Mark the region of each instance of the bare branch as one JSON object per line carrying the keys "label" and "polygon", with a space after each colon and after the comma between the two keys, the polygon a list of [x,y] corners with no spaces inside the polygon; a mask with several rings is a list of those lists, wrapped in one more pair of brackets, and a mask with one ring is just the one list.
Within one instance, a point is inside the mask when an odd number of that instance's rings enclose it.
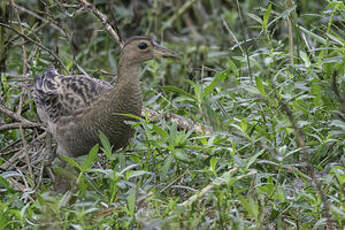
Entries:
{"label": "bare branch", "polygon": [[108,20],[107,16],[100,12],[96,7],[85,0],[79,0],[83,5],[99,19],[105,27],[105,28],[108,32],[115,40],[119,45],[122,50],[124,43],[120,35],[119,29],[117,27],[113,28],[108,21]]}
{"label": "bare branch", "polygon": [[49,49],[40,43],[31,38],[17,30],[6,24],[2,23],[0,23],[0,27],[1,26],[10,30],[11,30],[20,36],[33,43],[37,46],[46,51],[57,60],[68,74],[69,74],[69,72],[67,68],[64,64],[62,60],[53,52]]}
{"label": "bare branch", "polygon": [[31,15],[32,16],[44,22],[51,24],[52,27],[60,32],[61,34],[65,36],[67,35],[65,31],[56,24],[54,23],[57,23],[52,20],[46,19],[35,13],[36,12],[30,11],[30,10],[19,5],[14,3],[15,8],[19,9],[21,11]]}
{"label": "bare branch", "polygon": [[0,104],[0,112],[1,112],[14,119],[22,123],[23,127],[26,126],[31,125],[33,127],[40,127],[41,125],[37,123],[32,122],[28,120],[21,116],[22,115],[17,114],[6,107],[4,105]]}
{"label": "bare branch", "polygon": [[16,123],[2,124],[0,126],[0,131],[4,131],[14,129],[19,129],[21,126],[23,129],[32,128],[37,128],[41,126],[41,124],[37,123],[26,123],[14,122]]}

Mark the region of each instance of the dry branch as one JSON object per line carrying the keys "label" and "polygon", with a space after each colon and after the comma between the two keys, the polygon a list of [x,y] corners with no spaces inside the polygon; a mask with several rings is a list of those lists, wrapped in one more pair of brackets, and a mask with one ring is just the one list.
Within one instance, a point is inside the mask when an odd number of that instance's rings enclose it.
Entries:
{"label": "dry branch", "polygon": [[16,129],[21,127],[24,128],[31,128],[38,127],[42,128],[42,125],[38,123],[32,122],[26,119],[20,115],[12,111],[6,107],[4,105],[0,104],[0,112],[1,112],[14,119],[19,122],[7,124],[1,124],[0,129],[0,131],[12,129]]}
{"label": "dry branch", "polygon": [[52,20],[44,18],[32,11],[19,5],[14,3],[13,6],[21,11],[26,13],[42,21],[43,22],[51,24],[52,27],[57,30],[63,35],[66,36],[66,32],[56,24],[55,24],[56,22]]}
{"label": "dry branch", "polygon": [[[28,167],[29,172],[30,176],[33,180],[34,182],[34,175],[32,170],[32,166],[28,152],[27,144],[26,140],[24,136],[24,131],[22,126],[20,125],[19,127],[21,139],[22,139],[23,149],[25,153],[25,160]],[[23,73],[21,73],[25,76],[27,72],[28,63],[27,60],[27,55],[25,47],[25,41],[24,37],[21,37],[21,45],[23,57]],[[21,85],[21,93],[18,106],[17,113],[19,116],[22,112],[22,110],[24,98],[25,86],[24,82],[22,82]],[[17,9],[14,5],[14,0],[11,0],[11,5],[12,7],[18,23],[20,31],[19,32],[23,34],[24,34],[24,29],[23,29],[21,20]]]}
{"label": "dry branch", "polygon": [[6,107],[4,105],[0,104],[0,112],[1,112],[14,119],[21,122],[26,124],[30,124],[34,126],[40,126],[40,124],[32,122],[26,119],[20,115],[15,113]]}
{"label": "dry branch", "polygon": [[0,131],[4,131],[14,129],[19,129],[21,127],[24,129],[40,127],[41,125],[38,123],[24,123],[16,122],[14,123],[4,124],[0,124]]}
{"label": "dry branch", "polygon": [[64,64],[62,60],[52,51],[40,43],[26,35],[6,24],[2,23],[0,23],[0,27],[1,26],[10,30],[11,30],[20,36],[31,42],[42,49],[46,51],[57,60],[67,73],[69,74],[69,72],[67,68]]}
{"label": "dry branch", "polygon": [[120,35],[119,29],[117,27],[113,28],[108,21],[108,20],[107,16],[100,12],[96,7],[85,0],[78,0],[92,13],[101,21],[105,28],[108,32],[115,40],[119,45],[122,50],[124,43]]}

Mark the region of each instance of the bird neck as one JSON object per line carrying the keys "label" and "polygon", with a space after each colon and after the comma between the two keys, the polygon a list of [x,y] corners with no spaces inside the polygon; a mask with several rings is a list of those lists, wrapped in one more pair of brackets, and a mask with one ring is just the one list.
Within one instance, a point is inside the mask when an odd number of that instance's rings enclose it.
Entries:
{"label": "bird neck", "polygon": [[140,115],[139,111],[141,110],[142,101],[141,94],[141,90],[139,76],[141,68],[141,64],[137,62],[129,62],[123,55],[120,59],[118,66],[118,72],[115,87],[112,91],[111,96],[111,107],[115,110],[117,110],[113,112],[120,113],[130,113],[136,115]]}
{"label": "bird neck", "polygon": [[139,83],[139,75],[141,68],[141,64],[137,62],[132,62],[127,59],[127,58],[122,56],[119,61],[118,68],[118,70],[116,82],[116,86],[120,84],[121,86],[123,85]]}

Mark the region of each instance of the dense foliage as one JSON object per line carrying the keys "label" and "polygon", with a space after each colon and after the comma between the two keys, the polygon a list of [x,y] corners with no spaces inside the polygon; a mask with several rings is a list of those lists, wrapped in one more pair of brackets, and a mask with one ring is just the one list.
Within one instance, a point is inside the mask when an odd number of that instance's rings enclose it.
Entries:
{"label": "dense foliage", "polygon": [[[0,111],[0,164],[2,170],[0,176],[0,229],[97,229],[333,229],[343,229],[345,225],[345,67],[345,6],[343,1],[280,1],[172,0],[168,1],[148,0],[143,1],[95,0],[90,2],[108,17],[110,23],[119,30],[124,38],[140,34],[150,35],[181,55],[181,60],[148,61],[144,66],[141,78],[144,95],[144,105],[155,110],[173,113],[212,127],[213,133],[202,134],[177,128],[176,123],[161,119],[157,122],[145,117],[132,124],[138,131],[128,147],[114,154],[105,136],[101,136],[102,145],[94,147],[87,156],[76,159],[66,159],[74,168],[77,187],[72,193],[55,194],[51,179],[43,171],[41,155],[45,150],[45,131],[38,127],[4,129],[6,125],[22,121]],[[116,70],[119,48],[100,22],[77,1],[31,0],[5,1],[0,2],[0,38],[1,104],[31,122],[40,123],[30,92],[30,83],[53,62],[65,75],[66,71],[53,55],[26,38],[34,40],[56,54],[71,74],[84,71],[97,78],[111,81]],[[26,54],[24,58],[22,46],[23,40]],[[71,195],[67,204],[63,201]],[[198,193],[197,199],[191,198]]]}

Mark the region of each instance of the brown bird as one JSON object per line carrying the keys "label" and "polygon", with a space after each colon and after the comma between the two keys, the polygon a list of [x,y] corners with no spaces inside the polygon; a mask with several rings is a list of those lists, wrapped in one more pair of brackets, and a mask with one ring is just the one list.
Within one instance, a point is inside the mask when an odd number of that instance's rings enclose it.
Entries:
{"label": "brown bird", "polygon": [[150,38],[142,36],[136,36],[127,40],[122,49],[118,66],[117,78],[114,86],[101,80],[82,75],[66,76],[60,75],[52,65],[41,77],[35,79],[33,94],[34,101],[36,102],[38,115],[42,121],[48,125],[48,129],[57,142],[57,152],[74,157],[87,154],[92,147],[99,142],[99,135],[101,131],[106,135],[115,150],[127,145],[134,132],[126,122],[129,118],[120,114],[132,114],[140,117],[142,102],[141,90],[139,78],[142,63],[153,58],[178,57],[176,53],[159,45],[159,44]]}

